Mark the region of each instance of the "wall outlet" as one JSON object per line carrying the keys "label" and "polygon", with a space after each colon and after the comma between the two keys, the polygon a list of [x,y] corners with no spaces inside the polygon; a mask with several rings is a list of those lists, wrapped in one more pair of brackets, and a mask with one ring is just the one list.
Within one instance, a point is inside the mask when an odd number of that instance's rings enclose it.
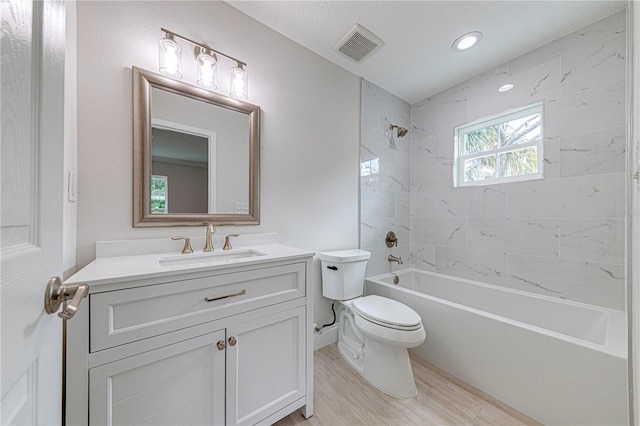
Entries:
{"label": "wall outlet", "polygon": [[235,202],[235,213],[238,214],[249,214],[249,204],[245,202]]}

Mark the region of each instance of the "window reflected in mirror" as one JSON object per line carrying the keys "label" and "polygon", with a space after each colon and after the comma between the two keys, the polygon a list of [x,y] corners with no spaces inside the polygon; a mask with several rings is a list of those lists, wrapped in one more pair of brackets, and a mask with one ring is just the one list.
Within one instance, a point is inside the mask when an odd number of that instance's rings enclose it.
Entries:
{"label": "window reflected in mirror", "polygon": [[168,214],[168,176],[152,175],[151,182],[151,214]]}

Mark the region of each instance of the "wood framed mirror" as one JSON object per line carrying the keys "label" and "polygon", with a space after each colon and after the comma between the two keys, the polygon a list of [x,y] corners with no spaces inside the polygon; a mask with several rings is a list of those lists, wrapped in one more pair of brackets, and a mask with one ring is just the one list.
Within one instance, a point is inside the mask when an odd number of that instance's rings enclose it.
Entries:
{"label": "wood framed mirror", "polygon": [[259,222],[260,107],[215,93],[141,69],[133,66],[133,227],[145,227],[201,225],[205,222],[221,225],[253,225]]}

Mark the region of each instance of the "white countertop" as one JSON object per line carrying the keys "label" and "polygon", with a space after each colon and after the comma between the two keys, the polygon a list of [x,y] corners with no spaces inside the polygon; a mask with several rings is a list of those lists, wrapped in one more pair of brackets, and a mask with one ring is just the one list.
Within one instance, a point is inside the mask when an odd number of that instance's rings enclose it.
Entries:
{"label": "white countertop", "polygon": [[[278,244],[265,244],[261,245],[244,246],[228,251],[214,250],[213,254],[228,254],[252,250],[265,254],[260,256],[221,260],[212,262],[205,259],[206,254],[201,250],[196,250],[191,254],[182,255],[178,252],[170,252],[134,255],[99,257],[64,282],[68,284],[87,283],[94,286],[101,284],[128,281],[134,278],[140,279],[179,275],[185,273],[214,271],[243,266],[252,266],[277,261],[282,261],[306,258],[314,255],[314,252]],[[203,261],[189,264],[168,265],[162,266],[159,260],[169,258],[174,259],[178,256],[184,256],[186,260],[190,256],[198,257],[202,256]]]}

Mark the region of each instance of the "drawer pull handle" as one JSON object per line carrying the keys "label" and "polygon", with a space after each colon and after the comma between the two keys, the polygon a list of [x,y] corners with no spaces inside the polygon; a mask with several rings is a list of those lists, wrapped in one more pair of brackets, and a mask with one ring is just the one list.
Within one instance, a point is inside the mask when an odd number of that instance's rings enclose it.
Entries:
{"label": "drawer pull handle", "polygon": [[240,291],[240,292],[228,295],[212,298],[205,297],[204,301],[209,302],[228,298],[237,296],[244,295],[246,294],[246,290],[245,290]]}

